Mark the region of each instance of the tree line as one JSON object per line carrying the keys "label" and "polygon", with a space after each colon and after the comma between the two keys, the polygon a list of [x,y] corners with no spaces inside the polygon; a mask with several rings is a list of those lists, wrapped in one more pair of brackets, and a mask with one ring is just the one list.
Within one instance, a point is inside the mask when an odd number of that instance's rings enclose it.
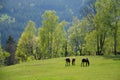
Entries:
{"label": "tree line", "polygon": [[6,46],[4,50],[0,47],[0,62],[6,62],[11,63],[7,61],[13,60],[13,64],[16,62],[22,62],[32,60],[48,59],[49,58],[59,57],[75,55],[97,55],[112,54],[117,55],[120,51],[120,41],[119,43],[120,37],[120,1],[118,0],[96,0],[96,4],[92,4],[92,9],[94,13],[90,12],[87,16],[82,19],[78,19],[77,17],[73,17],[72,23],[71,24],[65,21],[66,20],[60,21],[58,16],[57,16],[55,11],[49,10],[45,11],[43,15],[42,16],[42,27],[41,25],[37,31],[36,26],[36,25],[34,21],[30,20],[25,28],[18,41],[18,43],[15,43],[12,37],[9,37]]}

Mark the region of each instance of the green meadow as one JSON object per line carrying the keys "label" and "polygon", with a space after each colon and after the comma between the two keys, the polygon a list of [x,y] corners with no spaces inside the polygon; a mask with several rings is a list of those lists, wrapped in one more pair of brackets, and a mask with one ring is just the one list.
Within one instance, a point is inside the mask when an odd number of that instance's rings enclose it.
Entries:
{"label": "green meadow", "polygon": [[[69,65],[71,66],[65,66],[65,59],[64,57],[60,58],[56,58],[44,60],[37,60],[23,63],[5,67],[0,67],[0,80],[120,80],[120,56],[77,56],[76,59],[76,64],[75,66]],[[81,59],[85,57],[88,57],[90,61],[90,66],[88,67],[81,67],[80,65],[81,63]],[[70,58],[72,58],[71,56]]]}

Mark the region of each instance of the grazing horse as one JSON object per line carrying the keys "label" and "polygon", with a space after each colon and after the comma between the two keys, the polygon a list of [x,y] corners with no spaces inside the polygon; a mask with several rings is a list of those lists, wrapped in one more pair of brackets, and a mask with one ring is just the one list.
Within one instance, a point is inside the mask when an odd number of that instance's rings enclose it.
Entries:
{"label": "grazing horse", "polygon": [[81,67],[82,65],[83,67],[85,62],[87,67],[88,66],[90,65],[89,59],[87,58],[83,58],[81,63]]}
{"label": "grazing horse", "polygon": [[70,66],[70,58],[69,57],[65,59],[66,63],[65,65],[68,66]]}
{"label": "grazing horse", "polygon": [[72,59],[72,65],[75,65],[75,60],[77,59],[73,58]]}

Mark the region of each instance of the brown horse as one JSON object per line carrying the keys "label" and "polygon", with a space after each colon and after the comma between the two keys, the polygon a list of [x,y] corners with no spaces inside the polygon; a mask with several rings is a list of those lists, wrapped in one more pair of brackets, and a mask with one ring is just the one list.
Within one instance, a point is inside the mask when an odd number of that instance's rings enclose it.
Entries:
{"label": "brown horse", "polygon": [[70,58],[68,56],[65,60],[66,62],[65,66],[70,66]]}
{"label": "brown horse", "polygon": [[88,65],[89,67],[90,63],[88,58],[83,58],[81,63],[81,67],[82,65],[84,68],[84,64],[85,62],[87,67]]}

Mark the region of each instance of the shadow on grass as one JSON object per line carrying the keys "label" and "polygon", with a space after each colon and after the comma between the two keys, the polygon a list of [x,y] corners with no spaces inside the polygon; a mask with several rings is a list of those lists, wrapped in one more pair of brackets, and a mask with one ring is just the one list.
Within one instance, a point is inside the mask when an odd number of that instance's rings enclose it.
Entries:
{"label": "shadow on grass", "polygon": [[104,55],[103,57],[107,59],[120,60],[120,55]]}

